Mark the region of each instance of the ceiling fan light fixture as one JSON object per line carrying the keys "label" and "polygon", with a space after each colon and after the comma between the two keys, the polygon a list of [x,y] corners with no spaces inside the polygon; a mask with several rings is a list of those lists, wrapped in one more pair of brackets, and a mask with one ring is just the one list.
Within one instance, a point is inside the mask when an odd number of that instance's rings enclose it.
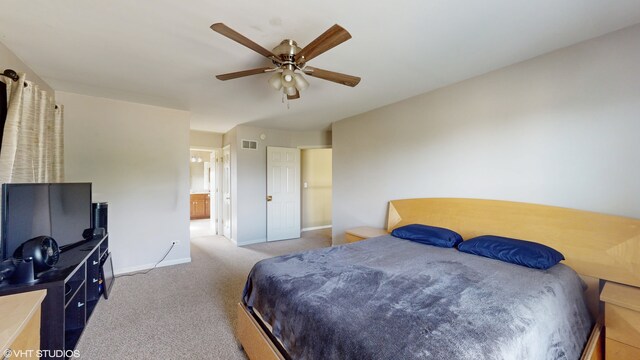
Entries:
{"label": "ceiling fan light fixture", "polygon": [[295,75],[294,71],[290,69],[284,69],[281,76],[282,84],[285,87],[294,87],[295,85],[294,77]]}
{"label": "ceiling fan light fixture", "polygon": [[296,95],[297,91],[297,89],[293,86],[289,86],[291,87],[285,87],[284,90],[285,94],[291,96],[292,96]]}
{"label": "ceiling fan light fixture", "polygon": [[297,74],[294,75],[295,87],[300,91],[302,91],[308,88],[309,84],[307,80],[300,74],[295,73]]}
{"label": "ceiling fan light fixture", "polygon": [[283,85],[282,83],[281,76],[279,73],[275,73],[268,81],[271,86],[276,90],[280,90],[281,89]]}

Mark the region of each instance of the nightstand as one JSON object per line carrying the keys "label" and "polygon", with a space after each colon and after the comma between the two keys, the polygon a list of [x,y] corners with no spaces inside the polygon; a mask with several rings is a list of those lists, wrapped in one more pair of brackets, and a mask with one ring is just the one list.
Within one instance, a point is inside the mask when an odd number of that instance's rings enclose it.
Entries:
{"label": "nightstand", "polygon": [[351,229],[345,231],[345,238],[347,243],[355,242],[373,237],[388,235],[388,234],[384,229],[371,227],[365,227],[359,227]]}
{"label": "nightstand", "polygon": [[602,291],[600,298],[605,304],[605,333],[606,337],[605,348],[606,359],[640,359],[640,288],[607,282]]}
{"label": "nightstand", "polygon": [[38,290],[34,291],[0,297],[0,317],[2,321],[0,324],[0,358],[4,359],[13,358],[38,359],[37,352],[40,348],[41,304],[46,296],[47,290]]}

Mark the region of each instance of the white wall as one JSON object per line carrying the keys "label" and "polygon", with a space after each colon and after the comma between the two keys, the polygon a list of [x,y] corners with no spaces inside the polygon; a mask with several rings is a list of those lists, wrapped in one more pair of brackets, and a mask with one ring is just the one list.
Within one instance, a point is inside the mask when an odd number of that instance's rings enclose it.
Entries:
{"label": "white wall", "polygon": [[344,229],[364,225],[383,227],[388,200],[423,197],[464,197],[508,200],[547,204],[640,218],[640,86],[640,24],[632,27],[563,49],[432,92],[334,123],[333,127],[334,191],[333,221],[334,243],[342,243]]}
{"label": "white wall", "polygon": [[190,143],[190,147],[200,149],[216,149],[222,147],[223,139],[223,134],[219,133],[202,131],[191,130],[189,138]]}
{"label": "white wall", "polygon": [[62,92],[57,92],[57,99],[65,105],[65,181],[93,182],[93,201],[107,201],[109,205],[109,239],[116,274],[152,267],[169,248],[172,241],[180,241],[161,265],[166,265],[190,261],[189,232],[189,112]]}
{"label": "white wall", "polygon": [[39,86],[39,88],[48,92],[50,97],[55,97],[54,90],[41,78],[26,64],[19,58],[8,48],[4,44],[0,43],[0,73],[4,72],[5,69],[11,69],[19,73],[26,73],[26,79]]}
{"label": "white wall", "polygon": [[[247,126],[238,126],[233,130],[235,136],[224,135],[225,144],[231,144],[232,168],[232,238],[239,245],[244,245],[266,241],[266,180],[267,176],[266,165],[266,146],[273,146],[287,147],[328,146],[332,143],[330,132],[322,131],[313,131],[303,132],[276,130]],[[258,144],[258,150],[239,149],[238,145],[242,139],[249,140],[256,140]],[[266,136],[265,140],[259,139],[262,133]]]}

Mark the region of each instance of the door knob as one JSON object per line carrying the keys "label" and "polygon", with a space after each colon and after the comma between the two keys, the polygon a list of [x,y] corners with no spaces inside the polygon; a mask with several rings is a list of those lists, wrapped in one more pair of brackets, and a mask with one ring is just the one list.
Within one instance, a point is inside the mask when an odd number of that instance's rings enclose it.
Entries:
{"label": "door knob", "polygon": [[271,195],[267,195],[266,200],[268,201],[272,201],[272,196]]}

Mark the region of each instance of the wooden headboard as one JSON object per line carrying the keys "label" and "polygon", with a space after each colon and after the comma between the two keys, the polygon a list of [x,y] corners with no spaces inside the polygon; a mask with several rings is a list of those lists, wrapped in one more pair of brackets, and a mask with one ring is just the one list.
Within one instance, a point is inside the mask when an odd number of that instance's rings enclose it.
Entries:
{"label": "wooden headboard", "polygon": [[387,223],[387,232],[404,225],[418,223],[448,228],[460,233],[465,240],[476,236],[489,234],[510,237],[538,242],[555,248],[565,256],[565,263],[581,275],[640,287],[640,220],[636,219],[544,205],[503,201],[456,198],[426,198],[420,199],[392,200],[389,204]]}

